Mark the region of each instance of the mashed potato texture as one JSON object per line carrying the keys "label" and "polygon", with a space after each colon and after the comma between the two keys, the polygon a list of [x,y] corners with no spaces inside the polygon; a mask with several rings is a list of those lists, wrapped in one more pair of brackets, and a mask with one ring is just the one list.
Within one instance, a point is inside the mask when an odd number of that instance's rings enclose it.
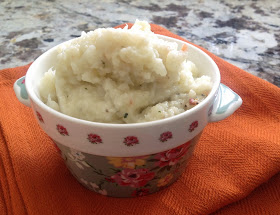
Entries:
{"label": "mashed potato texture", "polygon": [[179,114],[193,107],[204,99],[213,87],[210,77],[200,74],[195,65],[188,60],[187,52],[175,43],[161,40],[152,32],[149,23],[137,20],[131,29],[102,28],[86,33],[82,32],[82,36],[60,46],[57,53],[57,59],[53,67],[46,72],[39,85],[39,92],[42,101],[50,107],[67,115],[90,121],[108,123],[135,123],[159,120]]}

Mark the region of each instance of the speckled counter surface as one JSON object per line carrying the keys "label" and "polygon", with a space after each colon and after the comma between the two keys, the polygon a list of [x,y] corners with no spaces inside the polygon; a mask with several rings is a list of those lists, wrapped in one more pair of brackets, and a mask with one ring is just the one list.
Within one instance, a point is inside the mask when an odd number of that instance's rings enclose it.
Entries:
{"label": "speckled counter surface", "polygon": [[119,1],[115,0],[98,1],[82,0],[77,1],[71,0],[51,0],[45,1],[33,0],[0,0],[0,69],[24,65],[31,62],[48,49],[62,42],[78,36],[84,31],[89,31],[101,27],[111,27],[128,22],[134,22],[136,18],[160,25],[192,42],[205,48],[218,56],[239,67],[280,87],[280,1],[272,0],[247,1],[227,0],[220,1],[208,0],[193,1],[165,0],[158,1],[146,0],[136,0],[132,1],[124,0]]}

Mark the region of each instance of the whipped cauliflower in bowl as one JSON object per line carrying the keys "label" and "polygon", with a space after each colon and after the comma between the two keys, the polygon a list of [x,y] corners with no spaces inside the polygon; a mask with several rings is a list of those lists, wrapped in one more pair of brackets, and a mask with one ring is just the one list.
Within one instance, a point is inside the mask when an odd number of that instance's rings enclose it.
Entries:
{"label": "whipped cauliflower in bowl", "polygon": [[[152,33],[149,23],[141,21],[137,21],[131,28],[102,28],[86,33],[82,33],[81,37],[65,42],[51,49],[36,59],[29,69],[25,77],[20,79],[13,85],[17,98],[24,104],[30,106],[40,126],[51,139],[58,148],[67,166],[73,175],[83,186],[100,194],[117,197],[136,197],[156,192],[170,185],[178,179],[184,170],[204,128],[208,123],[221,120],[232,114],[242,104],[242,99],[235,93],[220,82],[220,72],[214,61],[204,52],[198,48],[184,41]],[[19,89],[18,84],[22,83],[25,78],[25,85]]]}
{"label": "whipped cauliflower in bowl", "polygon": [[40,96],[43,102],[54,109],[70,116],[94,122],[115,123],[135,123],[152,121],[169,117],[182,113],[204,100],[211,90],[212,86],[211,77],[202,73],[193,62],[189,60],[187,46],[180,47],[176,42],[164,40],[152,32],[150,26],[147,22],[136,21],[131,29],[126,28],[122,29],[106,28],[100,29],[87,33],[83,33],[81,37],[60,46],[57,53],[57,60],[54,65],[44,76],[39,85]]}

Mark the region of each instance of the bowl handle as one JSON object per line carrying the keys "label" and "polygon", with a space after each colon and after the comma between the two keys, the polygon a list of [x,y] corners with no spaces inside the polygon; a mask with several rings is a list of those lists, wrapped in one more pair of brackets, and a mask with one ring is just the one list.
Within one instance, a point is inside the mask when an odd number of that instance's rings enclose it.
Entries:
{"label": "bowl handle", "polygon": [[241,97],[224,84],[220,84],[218,91],[218,93],[216,97],[213,105],[213,109],[209,111],[212,112],[209,117],[209,122],[214,122],[222,120],[226,118],[232,114],[241,106],[242,102],[242,101]]}
{"label": "bowl handle", "polygon": [[29,98],[26,90],[25,83],[25,76],[24,76],[20,78],[14,83],[13,88],[16,95],[16,96],[21,103],[29,107],[31,107]]}

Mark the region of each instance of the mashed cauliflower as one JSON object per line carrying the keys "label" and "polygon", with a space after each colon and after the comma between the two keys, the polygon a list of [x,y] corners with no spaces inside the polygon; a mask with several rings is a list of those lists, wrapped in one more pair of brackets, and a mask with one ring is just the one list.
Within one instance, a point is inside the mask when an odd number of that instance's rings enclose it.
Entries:
{"label": "mashed cauliflower", "polygon": [[160,39],[152,32],[149,23],[137,20],[131,29],[100,28],[87,33],[82,32],[82,36],[58,47],[57,62],[46,72],[40,83],[39,90],[42,101],[50,107],[67,115],[89,121],[109,123],[134,123],[152,121],[174,116],[191,108],[203,100],[210,91],[212,86],[210,77],[201,75],[194,64],[188,60],[187,51],[180,50],[177,44]]}

